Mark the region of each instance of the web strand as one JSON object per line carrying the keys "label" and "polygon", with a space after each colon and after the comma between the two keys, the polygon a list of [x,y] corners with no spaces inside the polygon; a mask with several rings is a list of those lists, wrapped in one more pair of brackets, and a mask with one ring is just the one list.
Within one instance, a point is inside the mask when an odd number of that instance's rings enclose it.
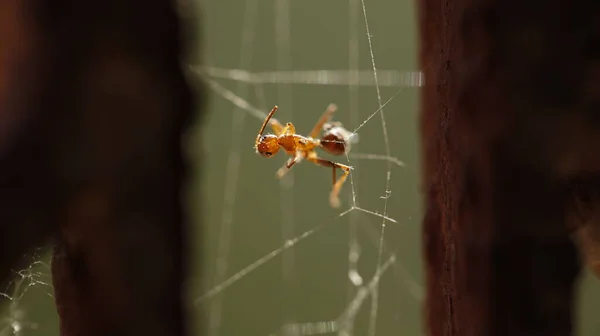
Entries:
{"label": "web strand", "polygon": [[398,222],[394,219],[390,217],[388,217],[384,215],[374,211],[372,211],[358,207],[350,207],[350,208],[343,212],[339,214],[339,217],[342,217],[350,213],[355,210],[381,218],[390,222],[396,223]]}
{"label": "web strand", "polygon": [[355,318],[366,299],[371,295],[372,302],[375,298],[374,296],[377,291],[378,286],[382,276],[396,260],[395,254],[392,254],[383,264],[379,265],[374,275],[367,285],[360,288],[357,292],[354,298],[342,315],[338,319],[340,327],[338,331],[338,336],[349,336],[353,334],[353,327]]}
{"label": "web strand", "polygon": [[[353,130],[353,133],[357,133],[359,129],[363,127],[366,124],[376,115],[381,112],[386,105],[390,103],[393,99],[397,97],[402,90],[402,88],[401,88],[397,90],[395,94],[391,96],[388,100],[381,104],[377,110],[369,115],[360,125]],[[387,133],[388,132],[384,133],[387,134]]]}
{"label": "web strand", "polygon": [[[361,0],[362,9],[363,13],[365,26],[368,42],[375,83],[383,133],[386,157],[390,157],[390,146],[385,117],[383,111],[383,107],[380,89],[378,82],[377,70],[375,60],[370,29],[369,28],[366,7],[364,0]],[[391,174],[391,163],[387,160],[387,172],[386,179],[383,218],[381,226],[381,234],[377,260],[377,268],[379,269],[381,263],[383,247],[383,241],[384,237],[387,212],[388,199],[391,194],[390,186]],[[378,287],[374,287],[372,294],[372,306],[369,325],[368,336],[374,336],[376,331],[376,322],[378,307]]]}
{"label": "web strand", "polygon": [[[367,299],[372,296],[382,277],[387,271],[396,262],[396,255],[392,254],[377,270],[367,285],[360,287],[345,310],[336,320],[317,322],[287,324],[283,326],[281,335],[300,335],[306,336],[311,335],[318,335],[337,332],[339,336],[348,336],[353,334],[354,323],[356,316]],[[270,336],[280,335],[279,333],[272,333]]]}
{"label": "web strand", "polygon": [[[359,122],[359,112],[358,114],[359,98],[358,91],[360,78],[359,73],[359,59],[360,55],[358,37],[358,0],[350,0],[348,8],[349,22],[349,67],[350,80],[348,84],[349,96],[349,106],[350,122],[354,125]],[[361,247],[359,243],[357,234],[358,230],[358,213],[351,213],[349,221],[348,263],[348,303],[352,299],[357,287],[362,285],[363,279],[358,268],[358,263],[361,252]],[[357,169],[350,176],[352,206],[356,207],[356,186],[354,180],[358,174],[358,163],[353,164]],[[351,156],[347,155],[349,165]]]}
{"label": "web strand", "polygon": [[[290,0],[279,0],[274,3],[275,9],[274,18],[276,45],[276,62],[279,70],[286,70],[292,67],[291,53]],[[281,206],[281,232],[282,240],[285,241],[294,235],[294,215],[294,200],[292,190],[294,183],[294,171],[289,171],[284,179],[280,180]],[[295,259],[294,250],[292,249],[282,256],[282,281],[285,288],[284,293],[290,292],[290,287],[295,276]],[[278,100],[284,102],[286,106],[285,110],[288,114],[290,119],[293,119],[293,104],[291,87],[281,85],[277,85]],[[294,313],[289,304],[284,304],[284,318],[287,320],[293,320]],[[290,300],[283,300],[287,303]]]}
{"label": "web strand", "polygon": [[305,336],[320,335],[333,333],[338,331],[339,327],[337,321],[323,321],[321,322],[312,322],[300,323],[288,324],[284,325],[281,329],[281,333],[275,333],[269,335],[271,336],[283,335],[287,336],[300,335]]}
{"label": "web strand", "polygon": [[[231,146],[229,150],[226,167],[227,172],[225,181],[223,206],[221,214],[221,223],[218,237],[217,256],[213,284],[220,284],[224,279],[228,268],[234,209],[241,163],[241,147],[243,140],[241,136],[247,114],[239,106],[235,106],[232,113],[231,138]],[[244,21],[242,25],[242,45],[240,53],[240,67],[247,68],[252,64],[252,47],[254,39],[258,4],[258,0],[250,0],[245,2]],[[222,297],[217,297],[211,303],[209,311],[208,332],[209,336],[218,336],[221,323],[223,304]],[[248,91],[248,84],[244,82],[238,82],[236,91],[245,96]]]}
{"label": "web strand", "polygon": [[[393,264],[393,267],[394,276],[404,285],[403,289],[419,302],[421,302],[424,296],[424,291],[423,287],[409,272],[401,262],[397,262]],[[363,225],[359,227],[370,239],[375,246],[379,246],[380,238],[380,232],[374,229],[374,227],[370,225]],[[384,253],[391,250],[384,240],[383,245],[383,249]],[[363,218],[363,222],[370,224],[369,218]]]}
{"label": "web strand", "polygon": [[[274,84],[297,85],[312,85],[355,86],[359,87],[370,86],[375,86],[372,70],[359,70],[355,67],[350,70],[328,70],[324,69],[316,70],[289,70],[256,72],[252,72],[241,69],[230,69],[211,66],[192,66],[191,70],[196,73],[214,79],[223,79],[238,82],[245,82],[253,84]],[[378,86],[383,87],[418,88],[423,86],[423,73],[420,71],[408,71],[388,70],[378,70]]]}
{"label": "web strand", "polygon": [[292,239],[288,240],[281,246],[265,255],[236,273],[216,286],[215,286],[204,294],[195,300],[195,304],[198,304],[217,295],[258,268],[281,254],[320,230],[324,226],[320,226],[310,230],[306,231],[302,234]]}
{"label": "web strand", "polygon": [[267,114],[262,110],[256,107],[249,103],[249,102],[233,92],[227,89],[214,80],[207,77],[206,81],[209,85],[215,92],[225,99],[229,101],[236,106],[242,109],[248,113],[252,116],[262,121],[266,118]]}

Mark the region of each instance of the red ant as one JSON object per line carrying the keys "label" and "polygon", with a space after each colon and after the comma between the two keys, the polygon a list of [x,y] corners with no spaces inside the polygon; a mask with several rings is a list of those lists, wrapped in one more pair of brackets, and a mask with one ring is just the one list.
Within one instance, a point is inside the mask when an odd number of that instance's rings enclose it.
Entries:
{"label": "red ant", "polygon": [[[307,137],[297,134],[294,125],[289,121],[284,127],[280,122],[273,118],[274,113],[278,110],[278,106],[274,106],[264,121],[255,141],[255,148],[257,153],[266,158],[270,158],[282,148],[291,157],[284,166],[277,171],[277,177],[282,178],[295,163],[305,159],[320,166],[331,167],[333,171],[333,186],[330,196],[330,203],[332,207],[339,207],[340,203],[338,195],[352,167],[317,157],[316,148],[320,148],[334,155],[342,155],[348,151],[351,143],[355,143],[357,139],[355,134],[347,130],[338,122],[329,122],[333,113],[337,110],[336,105],[330,104]],[[269,122],[275,134],[269,134],[263,135],[264,130]],[[336,168],[342,169],[343,175],[336,181]],[[324,136],[318,138],[321,128]]]}

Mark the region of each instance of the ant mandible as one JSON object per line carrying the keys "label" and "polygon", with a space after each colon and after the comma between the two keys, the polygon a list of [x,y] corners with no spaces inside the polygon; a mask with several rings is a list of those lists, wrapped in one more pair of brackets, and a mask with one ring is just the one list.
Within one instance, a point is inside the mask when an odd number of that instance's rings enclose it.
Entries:
{"label": "ant mandible", "polygon": [[[278,106],[274,106],[264,121],[255,141],[255,151],[265,158],[270,158],[282,148],[291,157],[284,166],[277,171],[277,177],[281,178],[288,172],[295,163],[305,159],[317,165],[332,168],[333,174],[333,186],[330,196],[330,205],[336,209],[340,204],[338,195],[352,167],[317,157],[316,148],[320,148],[334,155],[343,155],[349,148],[350,144],[357,140],[357,136],[344,128],[340,122],[328,122],[337,108],[335,104],[330,104],[307,137],[297,134],[294,125],[289,121],[284,127],[280,122],[273,118],[274,113],[278,110]],[[269,122],[275,134],[269,134],[263,135],[264,130]],[[343,175],[336,181],[336,168],[343,170]],[[321,128],[324,132],[322,138],[318,138]]]}

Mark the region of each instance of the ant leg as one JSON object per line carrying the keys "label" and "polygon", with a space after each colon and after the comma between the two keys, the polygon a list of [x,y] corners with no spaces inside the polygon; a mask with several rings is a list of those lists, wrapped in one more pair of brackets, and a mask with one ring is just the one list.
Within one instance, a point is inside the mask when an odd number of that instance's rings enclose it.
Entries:
{"label": "ant leg", "polygon": [[[330,203],[332,207],[336,208],[340,206],[339,193],[349,174],[352,167],[320,158],[314,155],[306,159],[318,165],[326,167],[331,167],[333,171],[333,186],[332,190],[330,194]],[[343,175],[336,182],[336,169],[338,168],[342,169]]]}
{"label": "ant leg", "polygon": [[330,104],[320,118],[311,131],[308,136],[315,139],[318,137],[321,130],[324,124],[330,120],[333,113],[337,110],[337,106],[334,104]]}
{"label": "ant leg", "polygon": [[332,207],[336,208],[340,206],[339,196],[338,195],[350,172],[351,168],[351,167],[344,165],[339,164],[335,163],[337,167],[342,169],[343,170],[343,174],[339,179],[334,185],[331,192],[330,197],[330,203]]}
{"label": "ant leg", "polygon": [[302,158],[301,154],[296,154],[295,156],[289,159],[288,160],[285,165],[278,170],[276,174],[278,178],[282,178],[292,167],[295,164],[301,160]]}
{"label": "ant leg", "polygon": [[282,132],[278,134],[280,135],[292,135],[296,133],[296,130],[294,125],[290,122],[288,122],[285,127],[280,131]]}
{"label": "ant leg", "polygon": [[280,135],[283,134],[284,126],[277,120],[273,118],[270,121],[270,125],[276,135]]}

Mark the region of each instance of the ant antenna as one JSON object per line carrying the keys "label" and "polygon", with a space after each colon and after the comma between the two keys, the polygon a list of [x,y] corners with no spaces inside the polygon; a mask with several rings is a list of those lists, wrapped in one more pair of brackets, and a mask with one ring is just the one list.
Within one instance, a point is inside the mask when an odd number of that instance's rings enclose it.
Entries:
{"label": "ant antenna", "polygon": [[263,123],[261,128],[258,134],[256,139],[255,144],[258,145],[260,137],[261,137],[268,123],[274,114],[278,109],[278,107],[276,104],[267,116]]}

